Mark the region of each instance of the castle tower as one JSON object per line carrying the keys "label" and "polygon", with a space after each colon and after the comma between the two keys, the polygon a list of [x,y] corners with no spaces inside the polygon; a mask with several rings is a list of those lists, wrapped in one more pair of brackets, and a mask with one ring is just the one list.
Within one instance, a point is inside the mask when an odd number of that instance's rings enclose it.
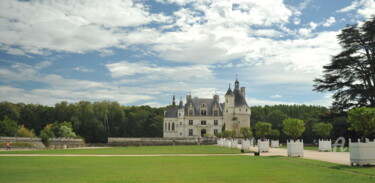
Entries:
{"label": "castle tower", "polygon": [[225,130],[235,130],[238,136],[239,134],[240,136],[240,128],[243,127],[250,127],[250,113],[251,115],[250,108],[245,99],[245,87],[240,88],[240,84],[238,80],[236,78],[235,85],[233,92],[230,87],[230,85],[227,92],[225,96],[224,111],[224,116]]}

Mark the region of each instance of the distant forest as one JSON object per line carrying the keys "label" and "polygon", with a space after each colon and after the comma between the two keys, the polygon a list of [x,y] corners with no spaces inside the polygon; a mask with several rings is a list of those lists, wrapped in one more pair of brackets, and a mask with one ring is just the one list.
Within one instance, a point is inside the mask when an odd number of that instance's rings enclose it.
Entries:
{"label": "distant forest", "polygon": [[[158,108],[154,108],[147,106],[121,106],[120,103],[107,101],[97,102],[81,101],[77,103],[64,102],[56,103],[54,107],[35,104],[30,104],[3,102],[0,103],[0,121],[6,117],[12,120],[16,121],[18,125],[23,125],[27,128],[33,130],[38,137],[47,124],[68,122],[72,122],[73,131],[78,135],[84,138],[87,143],[99,143],[106,142],[108,137],[163,137],[163,116],[165,107]],[[348,127],[347,118],[345,113],[339,114],[332,113],[328,108],[317,106],[295,105],[276,105],[272,106],[257,106],[251,107],[251,128],[258,122],[266,122],[271,123],[273,129],[277,129],[282,132],[282,120],[289,118],[296,118],[304,120],[306,124],[306,129],[302,137],[306,143],[310,143],[317,138],[312,129],[313,124],[319,122],[325,122],[332,123],[334,129],[331,135],[331,138],[355,136],[352,132],[348,132]],[[281,132],[280,141],[285,142],[286,138]]]}

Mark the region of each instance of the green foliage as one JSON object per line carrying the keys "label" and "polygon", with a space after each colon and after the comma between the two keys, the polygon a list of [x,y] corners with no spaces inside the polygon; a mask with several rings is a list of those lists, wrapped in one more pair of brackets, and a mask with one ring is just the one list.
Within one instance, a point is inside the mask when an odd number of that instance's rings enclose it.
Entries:
{"label": "green foliage", "polygon": [[328,123],[315,123],[313,126],[313,130],[319,137],[326,138],[329,136],[333,128],[332,124]]}
{"label": "green foliage", "polygon": [[357,25],[349,25],[342,29],[340,34],[337,36],[342,49],[340,53],[332,57],[330,64],[324,66],[324,74],[322,78],[315,79],[314,90],[320,92],[335,92],[333,96],[334,100],[333,107],[338,110],[342,110],[360,106],[371,107],[375,107],[375,59],[375,46],[374,42],[375,38],[375,16],[371,16],[373,17],[359,26]]}
{"label": "green foliage", "polygon": [[36,137],[36,136],[33,130],[30,130],[24,127],[24,125],[20,125],[18,128],[17,133],[16,131],[16,136],[19,137]]}
{"label": "green foliage", "polygon": [[9,119],[6,115],[2,121],[0,121],[0,136],[7,136],[11,137],[15,136],[16,133],[18,128],[18,125],[16,121]]}
{"label": "green foliage", "polygon": [[50,139],[49,135],[42,131],[40,134],[40,138],[41,138],[43,144],[44,144],[47,148],[50,144],[49,137]]}
{"label": "green foliage", "polygon": [[222,132],[222,136],[223,138],[227,138],[231,137],[232,131],[225,130],[223,131]]}
{"label": "green foliage", "polygon": [[245,139],[246,141],[247,138],[251,138],[253,135],[251,130],[250,127],[241,127],[240,130],[240,132]]}
{"label": "green foliage", "polygon": [[375,138],[375,108],[371,108],[361,107],[360,108],[356,108],[352,109],[348,112],[348,122],[352,125],[349,127],[353,130],[354,130],[364,137],[369,138]]}
{"label": "green foliage", "polygon": [[286,135],[290,137],[294,140],[295,140],[302,135],[302,134],[305,130],[305,125],[304,121],[299,119],[289,118],[290,119],[285,119],[283,122],[283,131]]}
{"label": "green foliage", "polygon": [[216,134],[216,137],[221,138],[223,138],[223,134],[224,133],[220,132]]}
{"label": "green foliage", "polygon": [[276,140],[280,135],[280,131],[276,129],[272,129],[271,131],[270,129],[270,134],[269,135],[271,138],[272,139]]}
{"label": "green foliage", "polygon": [[269,135],[269,134],[271,130],[271,125],[270,123],[262,122],[258,122],[255,127],[256,135],[258,138],[263,139],[268,135]]}

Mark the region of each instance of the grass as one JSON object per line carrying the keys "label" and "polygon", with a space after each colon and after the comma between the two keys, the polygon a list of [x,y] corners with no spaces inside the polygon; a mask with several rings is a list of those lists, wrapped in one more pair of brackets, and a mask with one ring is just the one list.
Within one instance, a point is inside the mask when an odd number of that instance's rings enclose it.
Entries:
{"label": "grass", "polygon": [[[114,147],[110,148],[88,149],[73,149],[51,150],[35,150],[29,151],[0,151],[0,154],[118,154],[176,154],[239,154],[241,153],[239,149],[235,149],[217,146],[209,145],[210,146],[203,145],[199,146],[198,144],[193,146],[151,146],[129,147]],[[245,151],[248,152],[250,151]]]}
{"label": "grass", "polygon": [[194,157],[171,156],[167,157],[0,157],[0,182],[33,182],[37,183],[44,182],[152,182],[218,182],[292,182],[375,182],[375,169],[368,168],[352,167],[317,161],[296,158],[280,157],[227,156],[204,156]]}

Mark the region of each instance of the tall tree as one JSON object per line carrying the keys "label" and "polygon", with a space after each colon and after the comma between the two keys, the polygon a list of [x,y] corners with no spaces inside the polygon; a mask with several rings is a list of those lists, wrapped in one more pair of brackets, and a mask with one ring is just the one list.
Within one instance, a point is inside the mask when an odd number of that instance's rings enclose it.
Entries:
{"label": "tall tree", "polygon": [[345,27],[338,36],[339,42],[343,50],[339,54],[332,57],[331,63],[323,67],[324,69],[324,74],[322,78],[318,78],[313,81],[315,81],[314,90],[320,92],[330,91],[331,92],[335,92],[333,96],[334,100],[333,107],[338,110],[348,109],[355,106],[362,106],[375,107],[375,15],[371,19],[363,23],[360,27],[356,25],[350,25]]}

